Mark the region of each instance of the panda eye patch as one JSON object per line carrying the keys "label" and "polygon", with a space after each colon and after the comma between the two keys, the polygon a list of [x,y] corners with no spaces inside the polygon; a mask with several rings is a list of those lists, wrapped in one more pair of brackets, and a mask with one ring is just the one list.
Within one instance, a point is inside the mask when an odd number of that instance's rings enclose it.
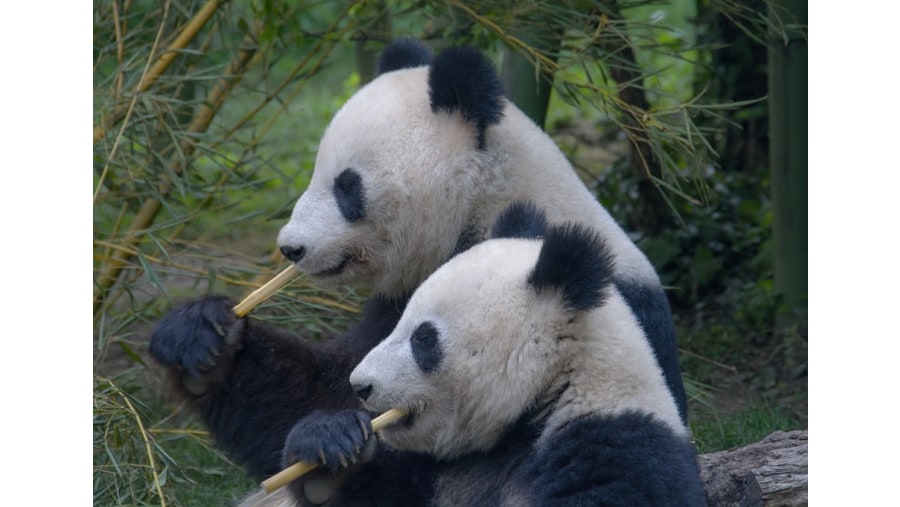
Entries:
{"label": "panda eye patch", "polygon": [[440,365],[443,357],[443,353],[438,339],[439,333],[436,327],[431,322],[424,322],[418,326],[412,334],[410,339],[413,356],[420,369],[425,373],[429,373],[435,371]]}
{"label": "panda eye patch", "polygon": [[346,168],[335,178],[333,190],[336,201],[343,216],[349,222],[354,222],[365,218],[365,193],[362,183],[362,179],[358,172],[351,168]]}

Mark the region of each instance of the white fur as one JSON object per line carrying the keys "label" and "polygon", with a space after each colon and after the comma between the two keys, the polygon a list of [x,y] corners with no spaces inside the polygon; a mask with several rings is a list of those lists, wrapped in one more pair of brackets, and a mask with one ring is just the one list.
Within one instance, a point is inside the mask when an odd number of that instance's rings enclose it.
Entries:
{"label": "white fur", "polygon": [[[493,447],[505,429],[531,407],[550,403],[564,385],[569,385],[552,407],[542,438],[553,434],[564,423],[585,414],[614,415],[631,410],[652,414],[680,434],[688,435],[646,339],[634,315],[612,285],[604,306],[591,311],[574,313],[564,309],[561,298],[550,290],[540,294],[526,283],[542,245],[541,240],[495,239],[477,245],[443,265],[416,290],[394,332],[364,358],[349,377],[354,385],[373,385],[373,392],[366,402],[368,408],[378,413],[397,406],[414,412],[413,425],[396,424],[381,431],[386,442],[398,448],[432,453],[445,459]],[[413,332],[422,322],[431,322],[438,330],[444,356],[438,369],[426,374],[416,365],[409,339]]]}
{"label": "white fur", "polygon": [[[531,200],[546,212],[550,222],[577,221],[597,229],[615,251],[617,277],[658,286],[658,278],[650,263],[582,183],[554,141],[507,100],[501,122],[487,129],[485,150],[477,150],[475,128],[464,121],[459,113],[433,113],[430,107],[426,66],[385,73],[354,94],[333,118],[320,143],[313,178],[278,237],[279,246],[305,247],[308,253],[297,265],[317,282],[324,285],[359,284],[391,296],[412,290],[451,255],[462,230],[473,225],[483,238],[498,214],[515,200]],[[366,198],[366,219],[348,224],[340,213],[332,193],[334,178],[347,168],[353,168],[361,175]],[[316,275],[338,265],[347,254],[353,260],[341,274],[333,276]]]}

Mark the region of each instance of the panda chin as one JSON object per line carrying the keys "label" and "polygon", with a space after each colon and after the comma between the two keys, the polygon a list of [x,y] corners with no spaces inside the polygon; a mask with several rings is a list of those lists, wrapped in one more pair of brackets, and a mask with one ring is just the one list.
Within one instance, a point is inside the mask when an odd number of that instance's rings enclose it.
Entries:
{"label": "panda chin", "polygon": [[379,432],[387,443],[400,449],[406,449],[409,444],[410,435],[415,435],[417,416],[414,412],[410,413],[397,421],[381,429]]}

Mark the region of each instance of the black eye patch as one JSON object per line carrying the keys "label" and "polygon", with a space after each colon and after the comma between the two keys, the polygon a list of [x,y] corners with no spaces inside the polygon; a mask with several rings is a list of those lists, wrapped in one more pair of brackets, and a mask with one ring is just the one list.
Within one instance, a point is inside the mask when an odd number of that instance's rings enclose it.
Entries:
{"label": "black eye patch", "polygon": [[354,222],[365,218],[365,195],[361,177],[358,172],[351,168],[347,168],[335,179],[334,184],[333,191],[336,201],[343,216],[349,222]]}
{"label": "black eye patch", "polygon": [[424,322],[417,327],[410,338],[413,356],[417,364],[424,373],[429,373],[435,371],[440,365],[443,357],[443,353],[438,339],[439,333],[433,324],[429,322]]}

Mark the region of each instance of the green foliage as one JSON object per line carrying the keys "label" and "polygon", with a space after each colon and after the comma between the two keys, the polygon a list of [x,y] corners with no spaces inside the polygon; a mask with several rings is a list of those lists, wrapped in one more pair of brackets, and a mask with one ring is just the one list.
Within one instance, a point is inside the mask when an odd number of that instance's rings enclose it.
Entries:
{"label": "green foliage", "polygon": [[113,378],[95,376],[93,422],[94,446],[94,505],[104,507],[118,505],[217,505],[227,498],[237,499],[255,486],[239,469],[212,446],[207,433],[201,429],[189,427],[168,427],[167,419],[147,403],[146,378],[141,378],[140,371],[131,369],[123,372]]}
{"label": "green foliage", "polygon": [[[94,488],[96,505],[219,505],[253,489],[242,470],[216,451],[192,417],[160,398],[161,389],[146,348],[150,327],[175,303],[214,292],[240,299],[283,266],[272,258],[275,236],[285,214],[309,181],[318,139],[329,117],[359,85],[349,61],[329,58],[350,30],[345,7],[334,2],[223,4],[150,87],[137,92],[142,76],[158,62],[158,55],[181,34],[199,5],[174,2],[95,3],[94,283],[95,309],[94,346]],[[353,291],[324,292],[300,280],[259,309],[259,318],[307,329],[311,339],[345,329],[361,298]],[[321,73],[327,62],[337,62],[332,73]],[[329,29],[331,38],[317,36]]]}

